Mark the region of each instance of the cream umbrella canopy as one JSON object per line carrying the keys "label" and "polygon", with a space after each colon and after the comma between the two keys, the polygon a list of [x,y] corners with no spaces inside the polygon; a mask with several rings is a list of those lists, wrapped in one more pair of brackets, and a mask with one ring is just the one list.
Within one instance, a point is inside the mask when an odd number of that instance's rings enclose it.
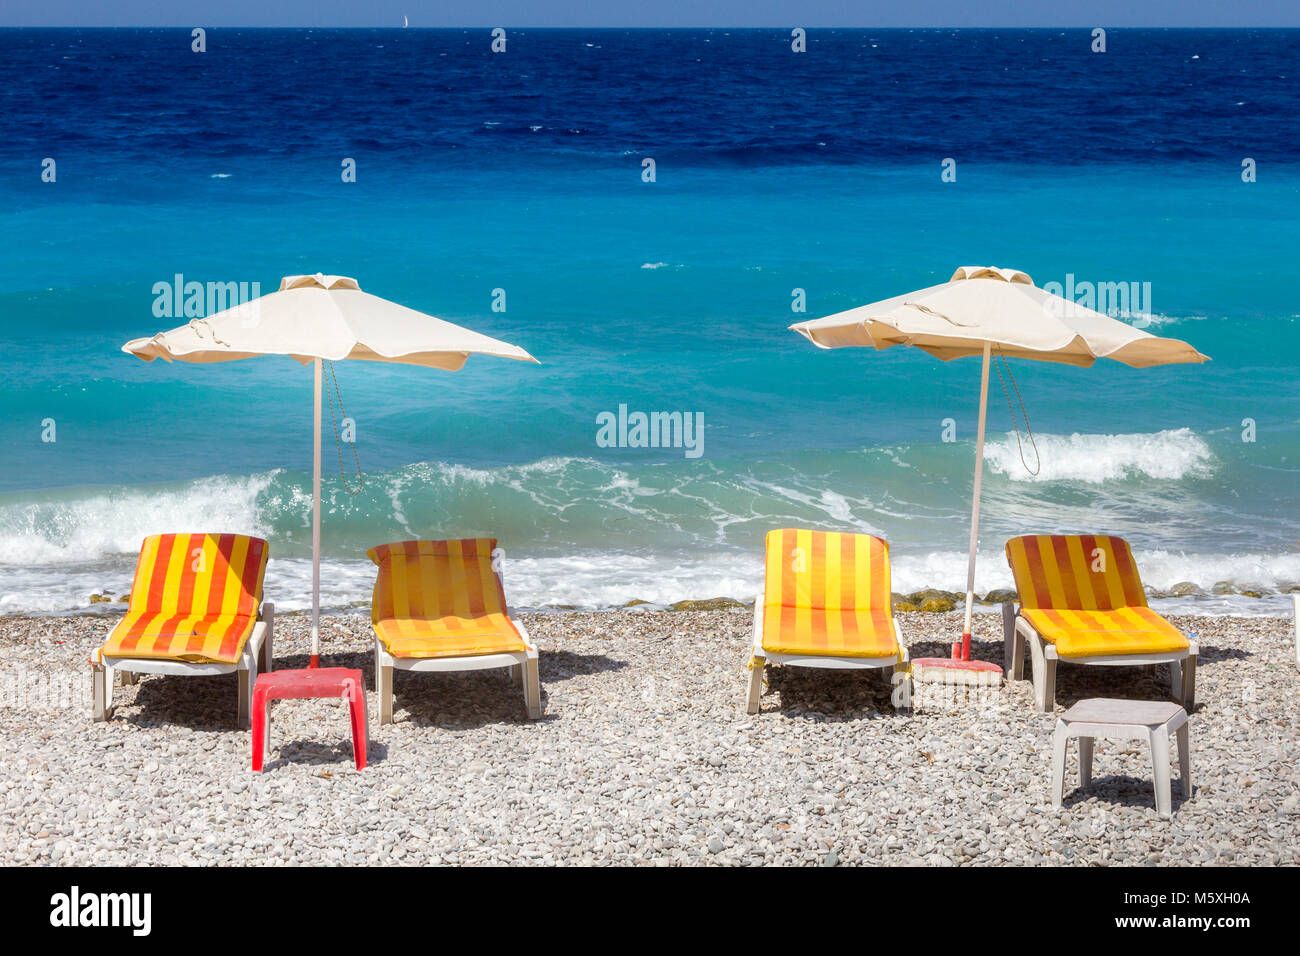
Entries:
{"label": "cream umbrella canopy", "polygon": [[533,362],[537,361],[523,349],[362,291],[354,278],[321,274],[284,277],[277,291],[151,337],[132,340],[122,350],[149,362],[157,358],[196,363],[214,363],[267,355],[283,355],[314,366],[314,395],[312,666],[319,660],[321,434],[322,362],[355,359],[418,365],[450,371],[460,370],[472,353]]}
{"label": "cream umbrella canopy", "polygon": [[944,361],[967,356],[982,356],[982,366],[964,624],[959,659],[968,661],[973,600],[990,358],[994,354],[1088,367],[1103,356],[1139,368],[1167,364],[1204,362],[1209,359],[1184,341],[1157,336],[1037,287],[1024,271],[989,267],[959,267],[948,282],[789,327],[821,348],[870,347],[881,350],[900,345],[914,346]]}

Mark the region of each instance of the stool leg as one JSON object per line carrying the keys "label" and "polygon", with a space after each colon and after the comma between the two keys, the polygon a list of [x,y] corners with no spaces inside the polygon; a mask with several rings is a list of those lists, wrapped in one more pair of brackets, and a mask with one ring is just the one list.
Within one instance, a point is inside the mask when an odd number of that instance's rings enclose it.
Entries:
{"label": "stool leg", "polygon": [[1191,767],[1189,723],[1184,723],[1177,731],[1177,743],[1180,765],[1180,777],[1183,799],[1186,800],[1191,797],[1193,790]]}
{"label": "stool leg", "polygon": [[358,771],[363,770],[367,763],[368,735],[366,718],[364,690],[359,683],[348,681],[348,697],[355,765]]}
{"label": "stool leg", "polygon": [[1080,764],[1080,787],[1086,787],[1092,782],[1092,767],[1095,741],[1092,737],[1082,736],[1077,739]]}
{"label": "stool leg", "polygon": [[1064,779],[1064,772],[1067,742],[1067,731],[1065,725],[1059,721],[1053,735],[1052,792],[1052,804],[1054,808],[1060,809],[1063,801]]}
{"label": "stool leg", "polygon": [[1150,736],[1150,742],[1153,766],[1154,785],[1156,807],[1160,818],[1169,820],[1171,813],[1170,757],[1169,735],[1166,727],[1162,726],[1152,729]]}
{"label": "stool leg", "polygon": [[251,744],[251,755],[252,771],[260,773],[263,769],[267,750],[268,730],[268,695],[266,689],[254,687],[251,718],[252,739]]}
{"label": "stool leg", "polygon": [[362,727],[363,757],[368,758],[369,737],[368,726],[369,717],[368,710],[368,702],[363,681],[358,683],[358,691],[360,711],[360,718]]}

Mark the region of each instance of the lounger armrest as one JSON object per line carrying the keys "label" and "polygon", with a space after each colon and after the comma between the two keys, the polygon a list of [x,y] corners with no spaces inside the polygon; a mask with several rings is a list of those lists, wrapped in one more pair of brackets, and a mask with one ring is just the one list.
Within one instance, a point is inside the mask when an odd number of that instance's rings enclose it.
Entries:
{"label": "lounger armrest", "polygon": [[531,638],[524,623],[515,620],[513,616],[507,615],[511,617],[511,621],[518,631],[525,645],[532,656],[537,655],[537,649]]}

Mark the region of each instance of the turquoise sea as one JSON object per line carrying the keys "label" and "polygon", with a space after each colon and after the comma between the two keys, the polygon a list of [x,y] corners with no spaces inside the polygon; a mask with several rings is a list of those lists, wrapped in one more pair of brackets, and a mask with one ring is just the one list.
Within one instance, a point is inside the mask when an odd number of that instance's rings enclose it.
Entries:
{"label": "turquoise sea", "polygon": [[[1044,283],[1149,282],[1150,331],[1188,340],[1213,362],[1149,370],[1011,363],[1042,461],[1037,477],[1025,472],[999,379],[992,380],[979,591],[1011,584],[1000,546],[1013,533],[1084,530],[1128,536],[1152,589],[1190,582],[1203,592],[1157,605],[1210,612],[1280,613],[1300,583],[1300,309],[1294,297],[1300,218],[1295,31],[1112,31],[1107,54],[1091,54],[1088,31],[810,31],[808,53],[793,54],[782,31],[516,31],[508,54],[492,55],[486,31],[210,31],[206,54],[191,53],[187,30],[0,30],[0,613],[80,613],[93,593],[125,594],[141,537],[159,530],[248,531],[272,541],[267,591],[282,610],[309,604],[311,373],[292,361],[267,358],[212,366],[146,364],[120,353],[121,343],[183,322],[155,315],[156,283],[252,282],[269,292],[286,273],[353,275],[365,290],[524,346],[541,365],[474,359],[458,374],[356,362],[336,366],[366,486],[349,495],[327,436],[323,601],[333,608],[368,602],[373,575],[365,548],[399,538],[495,535],[507,551],[506,586],[515,604],[596,606],[755,594],[765,531],[791,525],[871,531],[891,540],[896,590],[963,587],[979,361],[940,362],[914,350],[819,352],[787,325],[945,280],[961,264],[1011,266]],[[603,447],[596,420],[620,408],[703,415],[702,449]],[[56,160],[56,181],[41,181],[44,158]],[[343,159],[356,160],[356,182],[342,181]],[[956,182],[940,179],[947,157],[956,158]]]}

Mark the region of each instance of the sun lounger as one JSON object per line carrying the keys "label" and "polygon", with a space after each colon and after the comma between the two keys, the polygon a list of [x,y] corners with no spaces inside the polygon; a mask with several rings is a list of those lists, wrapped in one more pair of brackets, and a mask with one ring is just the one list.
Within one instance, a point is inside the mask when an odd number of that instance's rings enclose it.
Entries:
{"label": "sun lounger", "polygon": [[125,683],[134,683],[137,674],[204,676],[238,673],[238,719],[242,727],[249,727],[249,702],[257,672],[272,670],[274,605],[262,602],[262,587],[269,549],[266,540],[237,534],[154,534],[143,541],[125,617],[113,629],[106,642],[91,655],[93,719],[100,722],[111,718],[114,677],[120,671]]}
{"label": "sun lounger", "polygon": [[[868,535],[784,529],[767,534],[765,584],[755,603],[752,652],[746,709],[751,715],[759,712],[764,667],[767,663],[834,669],[885,669],[892,682],[895,671],[907,662],[907,652],[892,613],[888,544],[883,539]],[[897,708],[908,698],[891,694]]]}
{"label": "sun lounger", "polygon": [[1036,707],[1045,713],[1055,708],[1055,678],[1057,661],[1102,665],[1170,665],[1171,695],[1190,713],[1193,708],[1198,647],[1149,606],[1129,545],[1119,537],[1096,535],[1027,535],[1008,540],[1005,552],[1016,583],[1020,604],[1018,611],[1009,603],[1002,605],[1010,680],[1023,679],[1024,644],[1028,641],[1031,652]]}
{"label": "sun lounger", "polygon": [[392,723],[393,670],[444,672],[509,667],[511,678],[521,681],[528,718],[537,720],[542,715],[537,651],[522,624],[512,619],[507,608],[500,569],[502,554],[494,538],[438,541],[404,541],[377,546],[367,552],[378,568],[371,607],[376,649],[376,687],[381,724]]}

